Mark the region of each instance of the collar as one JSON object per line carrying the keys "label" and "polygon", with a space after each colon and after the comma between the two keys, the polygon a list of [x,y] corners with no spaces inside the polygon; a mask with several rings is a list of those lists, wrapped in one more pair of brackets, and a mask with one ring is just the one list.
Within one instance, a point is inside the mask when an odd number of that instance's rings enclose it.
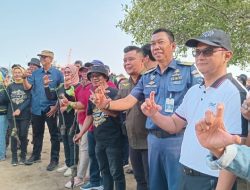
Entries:
{"label": "collar", "polygon": [[[226,79],[232,78],[232,74],[230,73],[228,73],[224,75],[217,79],[210,87],[214,88],[218,88]],[[200,87],[205,85],[205,81],[203,80],[201,84],[198,86]]]}
{"label": "collar", "polygon": [[91,85],[91,82],[90,81],[86,81],[86,83],[82,83],[81,81],[80,85],[84,88],[86,88],[86,87]]}
{"label": "collar", "polygon": [[53,68],[52,65],[46,73],[44,69],[45,68],[41,68],[43,73],[50,74],[51,74],[52,68]]}
{"label": "collar", "polygon": [[22,84],[23,83],[23,79],[19,79],[21,80],[15,80],[14,83],[18,84]]}
{"label": "collar", "polygon": [[216,80],[211,86],[211,87],[216,88],[218,88],[226,79],[231,78],[232,78],[232,75],[233,74],[229,73],[225,75]]}
{"label": "collar", "polygon": [[[175,70],[177,67],[177,63],[178,61],[174,59],[172,59],[172,60],[168,66],[165,70],[164,72],[165,72],[170,69],[171,69]],[[159,65],[157,65],[155,72],[159,73],[160,75],[161,73],[161,71]]]}
{"label": "collar", "polygon": [[129,82],[131,85],[131,83],[135,85],[137,84],[140,79],[142,75],[140,74],[137,78],[136,82],[134,84],[134,82],[130,76],[129,78]]}

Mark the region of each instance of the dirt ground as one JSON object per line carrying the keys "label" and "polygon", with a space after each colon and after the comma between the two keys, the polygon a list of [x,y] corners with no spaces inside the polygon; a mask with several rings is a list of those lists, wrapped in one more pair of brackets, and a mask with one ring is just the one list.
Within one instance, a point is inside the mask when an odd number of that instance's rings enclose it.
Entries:
{"label": "dirt ground", "polygon": [[[49,172],[46,169],[49,162],[50,147],[49,136],[48,130],[46,128],[45,133],[44,144],[42,154],[42,163],[36,163],[30,166],[25,166],[21,165],[14,167],[11,164],[11,153],[9,148],[7,154],[7,159],[0,162],[0,190],[67,190],[64,186],[65,183],[70,180],[70,177],[64,177],[63,173],[59,173],[55,171]],[[135,182],[133,174],[126,174],[126,182],[127,190],[135,190],[136,188]],[[238,190],[246,190],[246,186],[245,181],[240,180],[238,183]],[[63,165],[64,160],[63,151],[63,146],[61,142],[61,147],[60,162],[59,166]],[[29,157],[33,146],[29,143],[28,150],[28,157]],[[29,139],[31,139],[30,135],[31,131],[29,134]],[[77,190],[80,187],[73,188]]]}
{"label": "dirt ground", "polygon": [[[11,164],[11,155],[10,148],[8,148],[7,153],[7,159],[0,162],[0,190],[67,190],[64,186],[66,182],[70,180],[70,177],[63,177],[63,173],[59,173],[55,171],[49,172],[46,169],[49,162],[50,147],[49,136],[48,130],[46,128],[45,133],[44,144],[42,154],[42,163],[36,163],[30,166],[19,165],[14,168]],[[127,190],[135,190],[135,181],[132,174],[126,174],[126,180]],[[63,145],[61,144],[60,162],[59,166],[62,166],[64,161]],[[28,148],[28,159],[29,157],[33,146],[29,143]],[[29,138],[31,141],[30,132],[29,134]],[[80,187],[73,188],[77,190]]]}

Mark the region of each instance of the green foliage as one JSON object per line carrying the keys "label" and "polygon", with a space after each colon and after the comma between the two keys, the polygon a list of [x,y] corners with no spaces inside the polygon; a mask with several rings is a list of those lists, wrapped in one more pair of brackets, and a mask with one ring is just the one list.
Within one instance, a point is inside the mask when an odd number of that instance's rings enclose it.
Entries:
{"label": "green foliage", "polygon": [[250,62],[250,0],[199,0],[201,1],[193,0],[132,0],[130,5],[124,5],[123,8],[125,12],[125,18],[117,24],[118,26],[127,33],[132,35],[136,43],[143,44],[150,41],[151,33],[156,29],[160,27],[164,27],[173,31],[178,45],[178,49],[177,56],[186,52],[186,47],[183,45],[187,39],[198,36],[203,32],[215,28],[222,29],[231,36],[232,44],[234,51],[234,57],[231,63],[243,66]]}

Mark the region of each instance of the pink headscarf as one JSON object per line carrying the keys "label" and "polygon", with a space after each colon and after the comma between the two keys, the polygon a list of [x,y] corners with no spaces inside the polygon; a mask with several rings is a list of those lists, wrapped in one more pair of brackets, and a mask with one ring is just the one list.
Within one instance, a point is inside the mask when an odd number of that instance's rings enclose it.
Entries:
{"label": "pink headscarf", "polygon": [[76,68],[76,66],[72,64],[67,64],[65,68],[69,68],[72,73],[73,77],[70,79],[69,80],[71,81],[67,81],[64,83],[70,86],[74,86],[78,84],[79,83],[79,79],[78,70],[79,70],[77,66]]}

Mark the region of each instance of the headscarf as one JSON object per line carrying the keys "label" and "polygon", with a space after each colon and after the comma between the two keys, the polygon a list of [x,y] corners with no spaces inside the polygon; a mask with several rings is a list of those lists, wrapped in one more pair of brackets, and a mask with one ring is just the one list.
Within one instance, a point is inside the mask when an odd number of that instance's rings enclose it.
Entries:
{"label": "headscarf", "polygon": [[71,86],[75,86],[79,83],[79,79],[78,70],[79,70],[77,66],[76,68],[76,66],[72,64],[68,64],[68,66],[67,64],[64,70],[67,68],[69,68],[72,73],[73,77],[70,79],[68,80],[71,80],[67,82],[66,81],[67,85]]}

